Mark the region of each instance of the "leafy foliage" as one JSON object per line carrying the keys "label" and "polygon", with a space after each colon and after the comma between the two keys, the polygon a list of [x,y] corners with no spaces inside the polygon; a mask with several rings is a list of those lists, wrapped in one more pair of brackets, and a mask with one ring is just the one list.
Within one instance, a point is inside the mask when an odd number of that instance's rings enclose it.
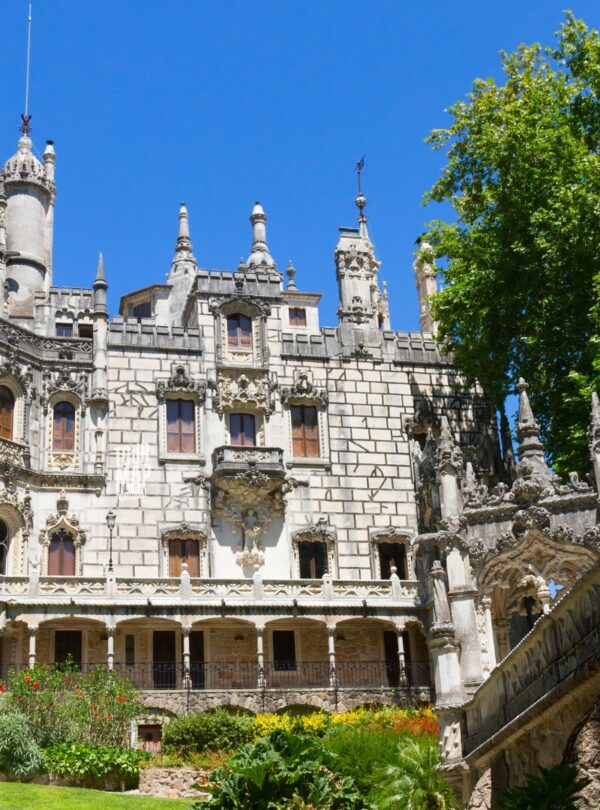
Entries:
{"label": "leafy foliage", "polygon": [[525,786],[511,788],[506,791],[502,797],[499,810],[576,810],[576,802],[582,789],[589,783],[590,779],[578,779],[576,766],[570,765],[560,765],[549,769],[540,767],[538,773],[527,775],[527,782]]}
{"label": "leafy foliage", "polygon": [[268,736],[253,744],[246,745],[225,765],[213,773],[212,797],[207,803],[199,802],[193,805],[194,810],[272,810],[279,808],[318,808],[322,810],[362,810],[366,805],[349,777],[336,777],[322,762],[326,755],[318,740],[305,736],[294,735],[283,731],[275,731]]}
{"label": "leafy foliage", "polygon": [[110,774],[120,779],[134,781],[137,777],[141,763],[150,759],[152,754],[140,750],[101,746],[94,746],[70,743],[53,746],[45,751],[45,771],[58,776],[67,776],[80,779],[105,777]]}
{"label": "leafy foliage", "polygon": [[251,742],[257,736],[255,719],[251,716],[239,714],[233,714],[221,709],[210,712],[202,713],[183,718],[177,718],[169,722],[164,728],[162,744],[165,753],[178,753],[184,756],[209,750],[218,750],[231,751],[246,743]]}
{"label": "leafy foliage", "polygon": [[7,697],[11,710],[25,716],[33,739],[42,748],[65,742],[77,742],[89,745],[117,746],[126,744],[129,732],[130,721],[139,715],[140,709],[135,691],[129,682],[113,672],[103,668],[95,669],[85,676],[76,667],[65,665],[62,669],[40,664],[11,676],[11,689]]}
{"label": "leafy foliage", "polygon": [[438,772],[439,758],[437,738],[429,737],[414,738],[405,737],[398,746],[396,763],[387,767],[381,775],[381,785],[376,806],[382,810],[401,808],[405,810],[450,810],[459,806],[449,785]]}
{"label": "leafy foliage", "polygon": [[27,777],[35,775],[41,768],[43,763],[43,755],[36,743],[32,740],[26,719],[23,715],[3,712],[0,716],[0,772],[19,777]]}
{"label": "leafy foliage", "polygon": [[442,264],[438,271],[444,286],[432,299],[434,316],[439,324],[439,337],[447,341],[469,384],[478,378],[499,408],[521,374],[531,383],[530,397],[557,472],[587,471],[589,464],[585,435],[590,408],[589,391],[600,388],[600,37],[569,13],[559,32],[556,49],[521,45],[514,54],[501,54],[506,83],[498,85],[491,79],[475,81],[470,95],[450,108],[452,123],[449,129],[434,130],[428,139],[434,149],[447,149],[447,164],[425,201],[448,202],[454,207],[456,221],[431,223],[426,237]]}

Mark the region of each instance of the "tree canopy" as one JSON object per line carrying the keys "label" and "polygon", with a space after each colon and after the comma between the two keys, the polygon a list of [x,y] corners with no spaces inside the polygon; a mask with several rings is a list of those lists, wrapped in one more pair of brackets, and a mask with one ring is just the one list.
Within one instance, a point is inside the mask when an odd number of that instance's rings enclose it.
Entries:
{"label": "tree canopy", "polygon": [[425,198],[427,202],[447,202],[454,208],[454,218],[429,223],[427,236],[437,260],[441,288],[432,298],[433,315],[439,325],[438,336],[447,343],[469,384],[479,379],[499,409],[521,375],[530,383],[529,393],[552,462],[558,473],[589,470],[586,430],[589,419],[591,390],[600,390],[600,37],[568,12],[553,47],[522,45],[513,54],[501,53],[504,83],[498,84],[492,79],[476,80],[468,97],[450,107],[451,127],[433,131],[427,140],[434,149],[447,150],[447,162],[439,178]]}

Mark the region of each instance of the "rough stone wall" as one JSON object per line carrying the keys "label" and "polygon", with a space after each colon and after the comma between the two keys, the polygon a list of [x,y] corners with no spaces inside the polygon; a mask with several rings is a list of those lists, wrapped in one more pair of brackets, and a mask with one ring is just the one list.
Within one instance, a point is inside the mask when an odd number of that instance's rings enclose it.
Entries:
{"label": "rough stone wall", "polygon": [[189,768],[145,768],[140,771],[139,786],[139,794],[167,798],[188,798],[199,799],[208,798],[209,794],[200,790],[196,785],[206,785],[208,776],[205,771]]}

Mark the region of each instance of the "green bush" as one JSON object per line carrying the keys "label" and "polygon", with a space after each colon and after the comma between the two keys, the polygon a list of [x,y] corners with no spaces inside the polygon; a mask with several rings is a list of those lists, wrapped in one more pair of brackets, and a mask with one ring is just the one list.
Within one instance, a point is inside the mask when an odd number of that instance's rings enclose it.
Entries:
{"label": "green bush", "polygon": [[162,745],[165,753],[175,753],[184,756],[209,750],[217,750],[232,751],[249,742],[253,741],[257,735],[256,721],[253,716],[237,714],[233,714],[222,709],[218,709],[212,712],[200,713],[184,718],[173,719],[164,727]]}
{"label": "green bush", "polygon": [[43,764],[43,756],[40,749],[32,738],[25,717],[19,714],[4,713],[0,715],[0,772],[19,777],[27,777],[35,775],[41,768]]}
{"label": "green bush", "polygon": [[192,805],[192,810],[269,810],[276,807],[297,808],[318,808],[322,810],[363,810],[367,807],[350,777],[339,778],[322,764],[326,753],[317,739],[276,730],[270,735],[244,747],[223,766],[214,771],[210,788],[212,795],[208,802],[198,802]]}
{"label": "green bush", "polygon": [[41,748],[67,742],[77,742],[91,745],[120,746],[127,744],[131,720],[138,716],[140,712],[137,696],[131,684],[116,673],[105,668],[97,668],[85,676],[73,665],[64,664],[61,668],[40,664],[11,676],[11,687],[7,698],[11,711],[23,714],[26,718],[32,737]]}
{"label": "green bush", "polygon": [[151,754],[140,750],[103,746],[91,746],[73,743],[67,743],[53,746],[45,751],[45,769],[48,773],[58,776],[66,776],[81,780],[102,778],[109,775],[129,783],[134,782],[137,778],[141,764],[151,758]]}
{"label": "green bush", "polygon": [[502,797],[500,804],[500,810],[574,810],[577,806],[576,802],[582,789],[588,785],[590,780],[586,778],[577,778],[577,769],[574,765],[563,764],[548,769],[541,767],[537,773],[527,775],[527,782],[525,786],[514,787],[507,790]]}

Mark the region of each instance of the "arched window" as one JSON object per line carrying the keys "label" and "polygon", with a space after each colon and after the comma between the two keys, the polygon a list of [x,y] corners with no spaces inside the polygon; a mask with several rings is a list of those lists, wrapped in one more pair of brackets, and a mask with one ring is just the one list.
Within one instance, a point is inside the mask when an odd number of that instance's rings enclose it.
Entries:
{"label": "arched window", "polygon": [[62,401],[55,405],[53,411],[53,450],[60,452],[73,452],[75,441],[75,408],[70,402]]}
{"label": "arched window", "polygon": [[0,575],[5,575],[7,572],[7,563],[9,540],[9,532],[7,524],[4,521],[0,520]]}
{"label": "arched window", "polygon": [[13,439],[13,425],[15,402],[13,393],[7,386],[0,386],[0,438],[11,440]]}
{"label": "arched window", "polygon": [[228,346],[231,348],[238,348],[250,350],[252,347],[252,321],[248,316],[239,313],[227,316],[227,326]]}
{"label": "arched window", "polygon": [[177,538],[169,540],[169,577],[180,577],[182,572],[182,566],[185,562],[188,567],[188,572],[191,577],[200,577],[199,550],[199,544],[197,539],[190,538],[186,539],[182,538]]}
{"label": "arched window", "polygon": [[63,529],[53,532],[51,536],[48,554],[48,576],[75,576],[75,544],[72,535]]}

